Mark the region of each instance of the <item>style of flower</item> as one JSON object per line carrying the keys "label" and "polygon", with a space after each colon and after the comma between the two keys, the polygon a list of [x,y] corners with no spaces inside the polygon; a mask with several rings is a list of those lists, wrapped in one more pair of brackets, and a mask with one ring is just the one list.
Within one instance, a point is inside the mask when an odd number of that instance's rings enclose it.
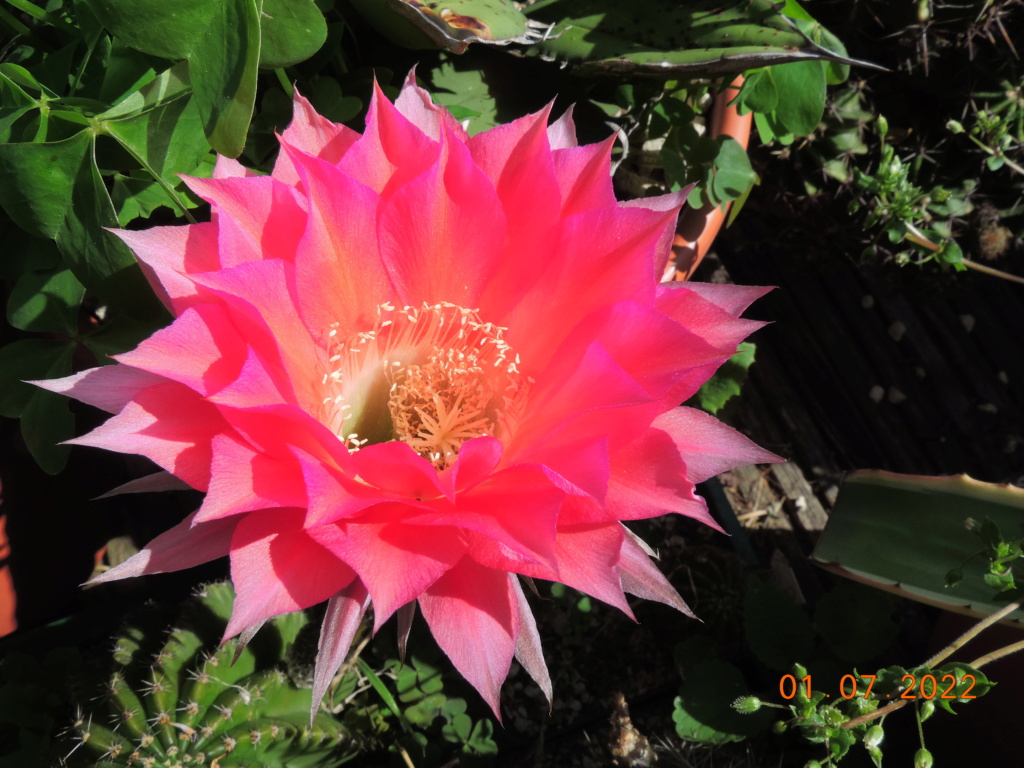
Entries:
{"label": "style of flower", "polygon": [[363,614],[372,602],[374,631],[396,612],[403,644],[417,605],[442,650],[497,713],[500,687],[515,656],[551,699],[551,683],[520,577],[561,582],[631,614],[626,592],[692,613],[622,522],[676,512],[716,526],[693,484],[734,466],[777,459],[703,412],[680,406],[759,324],[738,316],[764,289],[690,283],[660,284],[684,193],[617,203],[609,174],[612,141],[578,147],[571,112],[548,125],[548,109],[472,137],[446,110],[434,105],[411,75],[394,105],[376,89],[363,135],[321,118],[298,94],[272,175],[262,177],[223,157],[211,179],[187,179],[188,186],[213,206],[210,223],[120,232],[176,320],[111,365],[40,384],[116,414],[76,444],[147,456],[164,471],[129,484],[128,492],[166,488],[176,479],[207,494],[200,509],[95,582],[184,569],[228,554],[237,597],[226,635],[249,639],[269,617],[328,601],[315,672],[314,702],[319,702],[344,658]]}

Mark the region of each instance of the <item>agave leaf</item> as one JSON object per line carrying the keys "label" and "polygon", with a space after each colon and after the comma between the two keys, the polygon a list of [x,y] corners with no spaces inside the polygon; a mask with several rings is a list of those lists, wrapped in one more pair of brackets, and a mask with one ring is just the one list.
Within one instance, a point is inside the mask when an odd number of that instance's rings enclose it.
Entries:
{"label": "agave leaf", "polygon": [[767,0],[631,0],[627,3],[610,0],[542,0],[526,9],[527,16],[551,30],[533,48],[543,56],[576,64],[581,74],[635,74],[674,77],[681,73],[725,74],[768,65],[805,60],[818,60],[874,67],[848,58],[844,50],[827,48],[815,40],[835,40],[833,36],[817,34],[818,25],[811,22],[798,24],[778,11],[780,6]]}
{"label": "agave leaf", "polygon": [[[967,518],[992,520],[1009,539],[1024,536],[1024,489],[981,482],[964,475],[948,477],[928,477],[904,475],[872,470],[848,474],[827,524],[811,558],[817,564],[837,574],[916,600],[952,611],[980,617],[998,610],[993,590],[986,585],[987,560],[973,556],[983,548],[979,538],[964,527]],[[963,578],[955,586],[945,587],[945,574],[962,566]],[[1019,623],[1024,619],[1024,612],[1018,611],[1010,616]]]}
{"label": "agave leaf", "polygon": [[471,42],[499,45],[534,42],[542,35],[516,7],[511,0],[446,0],[445,4],[416,0],[352,0],[353,6],[380,32],[399,45],[416,49],[447,49],[455,53],[463,53]]}

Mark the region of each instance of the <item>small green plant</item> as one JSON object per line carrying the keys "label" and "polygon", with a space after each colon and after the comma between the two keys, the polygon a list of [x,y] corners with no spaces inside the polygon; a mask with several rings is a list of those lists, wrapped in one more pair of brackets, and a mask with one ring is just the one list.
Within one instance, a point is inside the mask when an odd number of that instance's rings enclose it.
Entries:
{"label": "small green plant", "polygon": [[161,613],[147,615],[125,627],[114,644],[114,666],[99,697],[82,707],[71,729],[75,743],[68,757],[76,763],[101,766],[126,766],[189,765],[204,766],[251,765],[308,768],[336,763],[352,745],[341,723],[321,712],[310,722],[311,690],[296,686],[285,670],[289,651],[308,618],[301,612],[273,618],[247,646],[235,638],[217,646],[232,607],[233,593],[229,583],[208,584],[185,606],[175,625],[164,634],[160,630]]}

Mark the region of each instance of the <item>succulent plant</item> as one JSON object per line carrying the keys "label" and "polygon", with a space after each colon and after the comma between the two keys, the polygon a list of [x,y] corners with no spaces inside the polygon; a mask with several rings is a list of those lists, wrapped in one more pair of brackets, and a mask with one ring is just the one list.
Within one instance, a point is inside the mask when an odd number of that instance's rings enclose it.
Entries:
{"label": "succulent plant", "polygon": [[217,583],[206,586],[184,607],[174,626],[162,634],[157,623],[164,615],[155,610],[127,625],[115,642],[113,670],[93,711],[80,711],[72,730],[78,743],[73,750],[75,759],[90,755],[90,765],[138,766],[142,768],[201,766],[225,768],[247,766],[303,768],[337,763],[344,759],[345,745],[353,746],[342,725],[326,713],[319,713],[310,724],[311,691],[294,683],[287,670],[302,666],[289,656],[302,646],[295,642],[308,619],[302,612],[273,618],[248,645],[234,638],[218,646],[234,598],[230,584]]}

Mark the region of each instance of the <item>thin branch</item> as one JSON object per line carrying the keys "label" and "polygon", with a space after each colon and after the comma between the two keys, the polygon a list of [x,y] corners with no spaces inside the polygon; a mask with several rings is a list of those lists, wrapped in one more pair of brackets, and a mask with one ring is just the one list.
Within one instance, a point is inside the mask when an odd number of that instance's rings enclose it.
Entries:
{"label": "thin branch", "polygon": [[986,274],[1022,284],[1024,284],[1024,277],[1017,276],[979,263],[966,258],[961,261],[964,266]]}
{"label": "thin branch", "polygon": [[1019,642],[1009,645],[991,652],[969,663],[969,665],[977,669],[991,662],[1022,650],[1024,650],[1024,640]]}
{"label": "thin branch", "polygon": [[950,644],[924,662],[924,666],[934,667],[966,644],[984,630],[1001,620],[1021,607],[1022,603],[1018,601],[1008,605],[978,622]]}

